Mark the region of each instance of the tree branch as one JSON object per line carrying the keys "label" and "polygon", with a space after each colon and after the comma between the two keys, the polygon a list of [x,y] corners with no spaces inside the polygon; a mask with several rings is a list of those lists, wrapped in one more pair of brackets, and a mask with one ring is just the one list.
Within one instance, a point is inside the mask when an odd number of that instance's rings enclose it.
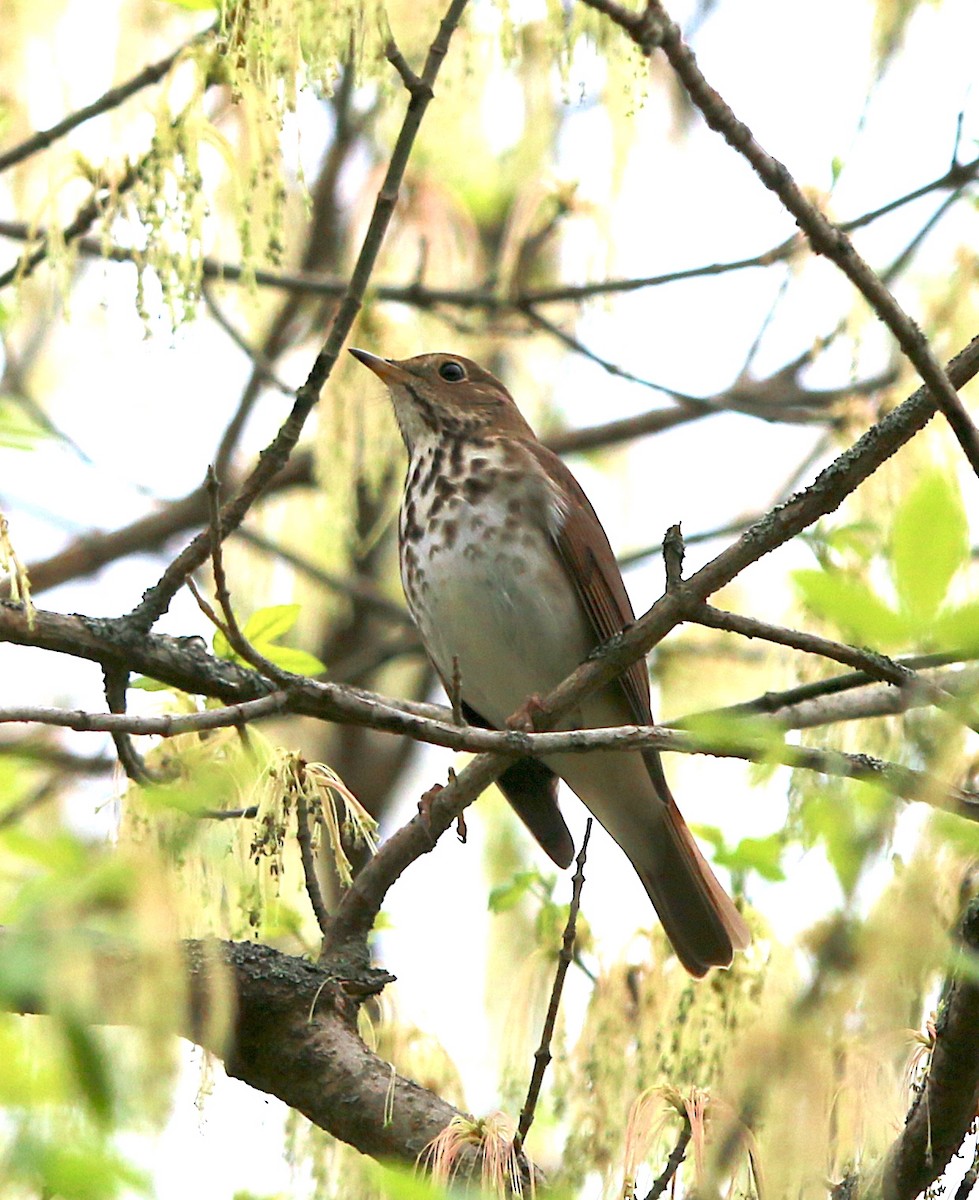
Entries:
{"label": "tree branch", "polygon": [[534,1056],[534,1065],[526,1099],[520,1116],[515,1143],[521,1149],[531,1127],[545,1074],[552,1057],[550,1049],[567,971],[574,958],[576,924],[584,881],[584,868],[594,819],[588,817],[581,847],[576,859],[576,871],[573,879],[572,896],[554,981],[542,1031],[540,1044]]}
{"label": "tree branch", "polygon": [[589,6],[603,12],[623,28],[647,57],[657,48],[662,49],[690,97],[712,129],[720,133],[733,148],[745,157],[767,188],[774,192],[802,229],[815,252],[829,257],[854,285],[893,335],[931,393],[932,397],[945,416],[975,472],[979,476],[979,433],[962,405],[955,388],[931,350],[926,337],[867,263],[862,259],[840,226],[834,224],[806,197],[784,165],[768,154],[701,73],[694,55],[660,1],[649,0],[641,17],[605,0],[583,0]]}
{"label": "tree branch", "polygon": [[[427,1145],[459,1112],[439,1097],[398,1074],[392,1066],[372,1053],[356,1033],[356,1001],[347,994],[342,980],[328,969],[257,943],[185,941],[189,1010],[180,1032],[223,1060],[228,1074],[298,1110],[316,1125],[368,1155],[413,1166]],[[103,989],[96,1019],[113,1024],[129,1024],[133,1007],[127,1003],[139,965],[124,953],[103,951],[98,977]],[[2,1000],[12,1012],[45,1013],[47,1005],[43,993],[23,992],[15,997],[5,992]],[[230,1037],[220,1037],[227,1011],[226,993],[230,984],[232,1019]],[[0,935],[6,943],[18,936],[9,930]]]}
{"label": "tree branch", "polygon": [[[644,277],[619,278],[525,290],[505,297],[489,288],[430,288],[416,282],[408,285],[380,284],[373,291],[376,298],[426,309],[444,306],[495,313],[539,305],[583,301],[599,296],[626,293],[698,278],[709,278],[736,271],[770,266],[790,259],[806,245],[798,234],[751,256],[723,262],[717,262]],[[345,294],[346,280],[310,272],[281,272],[229,263],[207,255],[201,260],[202,278],[338,298]],[[935,191],[964,188],[979,176],[979,157],[964,163],[954,162],[944,174],[870,211],[840,223],[839,228],[849,233],[863,227]],[[137,252],[125,246],[106,245],[98,238],[82,238],[75,244],[82,254],[114,262],[136,262]],[[0,236],[24,242],[39,232],[22,222],[0,221]]]}
{"label": "tree branch", "polygon": [[[288,460],[308,416],[317,400],[360,308],[400,190],[400,186],[416,136],[431,96],[431,89],[467,0],[452,0],[431,45],[421,77],[426,87],[412,90],[407,110],[355,265],[324,344],[316,358],[306,380],[297,392],[295,405],[274,439],[265,449],[237,496],[221,508],[220,525],[226,536],[238,526],[253,503]],[[148,630],[166,610],[188,574],[206,561],[211,549],[211,531],[205,528],[170,564],[156,585],[149,589],[127,620],[140,629]]]}
{"label": "tree branch", "polygon": [[186,42],[166,57],[144,68],[129,80],[106,91],[100,98],[70,114],[46,130],[34,134],[17,145],[0,154],[0,172],[43,150],[88,120],[120,106],[127,99],[141,90],[158,82],[167,74],[177,59],[193,46],[207,39],[215,32],[216,26],[212,25]]}
{"label": "tree branch", "polygon": [[927,1077],[910,1110],[903,1130],[888,1152],[883,1169],[883,1200],[912,1200],[942,1174],[953,1155],[960,1149],[979,1108],[979,1055],[975,1054],[979,1031],[979,978],[975,972],[979,954],[979,900],[972,900],[959,931],[962,948],[962,970],[948,983],[936,1026],[936,1036]]}

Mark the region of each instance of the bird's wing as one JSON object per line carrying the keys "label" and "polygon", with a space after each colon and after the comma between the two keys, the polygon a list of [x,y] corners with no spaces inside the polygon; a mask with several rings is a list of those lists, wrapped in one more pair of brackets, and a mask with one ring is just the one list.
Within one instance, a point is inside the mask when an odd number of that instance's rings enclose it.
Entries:
{"label": "bird's wing", "polygon": [[[548,532],[594,630],[596,647],[616,635],[635,620],[634,612],[607,536],[586,495],[570,471],[556,455],[537,441],[524,443],[558,485],[565,498],[559,520],[550,523]],[[649,682],[644,658],[638,658],[618,680],[626,695],[634,720],[639,724],[652,724]]]}

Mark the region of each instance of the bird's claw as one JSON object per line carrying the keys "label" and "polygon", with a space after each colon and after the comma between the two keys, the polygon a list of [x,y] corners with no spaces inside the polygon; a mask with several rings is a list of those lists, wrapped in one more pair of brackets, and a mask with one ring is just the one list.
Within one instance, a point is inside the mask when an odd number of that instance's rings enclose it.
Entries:
{"label": "bird's claw", "polygon": [[545,707],[539,693],[534,693],[528,697],[521,707],[514,712],[506,721],[507,728],[519,732],[533,733],[536,729],[535,716],[545,712]]}
{"label": "bird's claw", "polygon": [[431,823],[431,809],[435,799],[443,789],[442,785],[436,783],[425,792],[418,801],[417,809],[424,828],[434,846],[436,840],[432,832]]}

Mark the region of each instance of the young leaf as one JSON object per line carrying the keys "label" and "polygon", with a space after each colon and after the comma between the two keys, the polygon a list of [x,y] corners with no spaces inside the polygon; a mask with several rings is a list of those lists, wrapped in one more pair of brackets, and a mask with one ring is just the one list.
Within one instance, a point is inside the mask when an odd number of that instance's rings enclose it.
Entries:
{"label": "young leaf", "polygon": [[306,651],[273,643],[256,643],[255,648],[266,658],[277,666],[294,674],[317,675],[325,672],[326,667],[317,657]]}
{"label": "young leaf", "polygon": [[21,406],[0,396],[0,447],[19,450],[29,450],[49,434],[39,424],[31,419]]}
{"label": "young leaf", "polygon": [[106,1125],[111,1123],[115,1107],[115,1098],[110,1068],[95,1031],[75,1016],[66,1015],[62,1017],[62,1032],[74,1076],[91,1114],[99,1124]]}
{"label": "young leaf", "polygon": [[960,649],[973,652],[979,649],[979,601],[973,601],[940,613],[931,627],[937,647],[952,649]]}
{"label": "young leaf", "polygon": [[242,630],[244,637],[253,644],[275,642],[290,631],[297,621],[300,611],[300,605],[296,604],[270,606],[256,610],[246,621]]}
{"label": "young leaf", "polygon": [[511,880],[492,889],[489,896],[488,905],[489,911],[498,914],[506,912],[514,908],[539,878],[538,871],[525,871],[516,873]]}
{"label": "young leaf", "polygon": [[917,623],[929,622],[945,597],[953,575],[968,557],[968,525],[960,494],[953,477],[946,472],[934,470],[925,474],[899,506],[894,517],[891,536],[892,571],[901,604]]}
{"label": "young leaf", "polygon": [[737,845],[724,853],[719,852],[715,854],[715,862],[735,872],[747,873],[752,870],[768,881],[777,882],[784,881],[786,877],[781,865],[784,844],[782,835],[777,832],[763,838],[754,837],[742,838]]}
{"label": "young leaf", "polygon": [[902,643],[908,636],[908,624],[903,616],[895,612],[862,581],[833,571],[800,570],[793,572],[792,578],[803,601],[811,611],[839,629],[851,640],[877,648],[884,648]]}
{"label": "young leaf", "polygon": [[149,691],[173,691],[178,690],[173,686],[146,676],[138,676],[130,680],[128,687]]}

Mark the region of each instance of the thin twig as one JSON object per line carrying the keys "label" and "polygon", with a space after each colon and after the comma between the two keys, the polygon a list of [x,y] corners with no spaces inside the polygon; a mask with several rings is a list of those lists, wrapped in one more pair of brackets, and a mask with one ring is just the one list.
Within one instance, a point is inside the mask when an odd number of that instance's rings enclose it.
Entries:
{"label": "thin twig", "polygon": [[327,571],[306,557],[276,541],[250,526],[241,526],[235,532],[235,536],[246,543],[287,563],[310,579],[363,605],[372,612],[404,628],[415,629],[405,605],[383,595],[375,582],[365,575],[343,576]]}
{"label": "thin twig", "polygon": [[974,471],[979,476],[979,433],[922,331],[898,303],[881,279],[857,252],[842,227],[831,222],[806,196],[785,166],[768,154],[701,72],[679,29],[659,0],[649,0],[641,16],[607,0],[583,0],[589,6],[605,13],[624,29],[647,57],[657,49],[662,49],[690,97],[710,127],[722,135],[729,144],[748,161],[764,185],[773,192],[801,227],[814,251],[829,258],[846,275],[891,332],[929,390],[934,402],[945,416]]}
{"label": "thin twig", "polygon": [[[131,189],[138,179],[149,157],[148,153],[133,162],[128,162],[118,180],[104,182],[94,190],[89,200],[78,209],[74,218],[60,232],[59,237],[62,243],[67,244],[75,240],[88,230],[103,213],[110,199]],[[46,239],[37,248],[24,254],[14,265],[0,275],[0,291],[14,281],[26,279],[50,254],[50,242]]]}
{"label": "thin twig", "polygon": [[254,819],[258,814],[259,808],[256,804],[245,808],[233,809],[216,809],[204,810],[196,815],[204,819],[219,820]]}
{"label": "thin twig", "polygon": [[202,296],[212,317],[219,326],[252,363],[255,371],[267,382],[282,394],[292,396],[295,390],[279,377],[272,363],[262,351],[250,345],[247,340],[226,315],[215,298],[210,287],[205,285],[202,289]]}
{"label": "thin twig", "polygon": [[[412,90],[407,110],[353,271],[323,345],[304,384],[299,388],[292,410],[271,443],[266,448],[236,497],[221,508],[221,527],[226,536],[235,530],[256,500],[287,461],[296,444],[306,420],[331,373],[342,346],[359,311],[385,235],[420,124],[431,97],[431,89],[446,53],[450,40],[468,0],[452,0],[428,53],[421,79],[428,88]],[[140,629],[148,629],[163,615],[188,574],[206,560],[210,552],[211,532],[204,529],[170,564],[156,585],[150,588],[126,620]]]}
{"label": "thin twig", "polygon": [[316,870],[315,857],[313,851],[308,808],[301,783],[296,789],[297,834],[305,880],[306,891],[321,934],[326,937],[329,930],[331,919],[325,904]]}
{"label": "thin twig", "polygon": [[653,1184],[645,1200],[659,1200],[670,1184],[684,1159],[687,1147],[692,1135],[690,1121],[686,1117],[675,1146],[668,1159],[663,1171]]}
{"label": "thin twig", "polygon": [[0,724],[22,723],[67,728],[81,732],[124,733],[129,735],[170,737],[228,727],[241,727],[252,721],[284,711],[289,697],[285,691],[277,690],[258,698],[227,706],[187,714],[168,713],[157,716],[137,716],[127,713],[98,713],[79,710],[67,710],[41,706],[13,706],[0,708]]}
{"label": "thin twig", "polygon": [[48,779],[26,797],[0,812],[0,830],[12,827],[36,808],[57,796],[61,779],[56,776]]}
{"label": "thin twig", "polygon": [[[157,777],[136,749],[129,734],[118,729],[111,734],[116,750],[119,762],[128,778],[139,785],[152,781]],[[130,672],[123,666],[103,666],[103,686],[107,704],[112,713],[124,716],[127,710],[127,694]]]}
{"label": "thin twig", "polygon": [[238,622],[232,603],[223,560],[223,548],[224,532],[221,525],[220,484],[213,468],[209,466],[205,484],[208,495],[210,511],[211,556],[215,590],[224,620],[219,619],[191,582],[192,577],[188,576],[188,584],[203,610],[223,633],[232,649],[246,662],[265,677],[288,689],[289,675],[257,650],[245,636]]}
{"label": "thin twig", "polygon": [[162,79],[180,56],[193,46],[207,39],[215,32],[216,26],[212,25],[186,42],[166,57],[144,68],[129,80],[106,91],[100,98],[70,114],[46,130],[34,134],[9,150],[0,154],[0,172],[47,148],[54,142],[92,118],[118,107],[131,96]]}
{"label": "thin twig", "polygon": [[[804,239],[796,234],[777,245],[746,258],[709,264],[643,277],[621,278],[527,290],[508,296],[484,287],[470,289],[430,288],[416,282],[407,285],[379,284],[373,290],[374,298],[429,309],[441,306],[478,310],[494,313],[525,310],[528,306],[583,301],[599,296],[620,294],[697,278],[708,278],[741,270],[766,267],[787,260],[804,248]],[[282,272],[245,266],[206,256],[200,262],[203,279],[279,289],[335,298],[344,296],[348,285],[346,279],[309,272]],[[840,223],[839,228],[851,233],[937,190],[962,187],[975,182],[979,169],[979,157],[962,164],[954,164],[942,175],[901,196],[855,218]],[[80,253],[112,262],[135,262],[139,254],[131,248],[104,243],[100,238],[81,238],[75,243]],[[20,242],[43,234],[43,230],[22,222],[0,221],[0,235]]]}
{"label": "thin twig", "polygon": [[516,1148],[521,1149],[532,1124],[545,1074],[552,1057],[550,1049],[564,984],[568,969],[573,960],[577,918],[584,881],[584,867],[594,819],[588,817],[581,848],[576,859],[577,868],[573,880],[573,887],[568,918],[564,932],[549,1003],[543,1026],[540,1044],[534,1056],[534,1065],[526,1099],[519,1120],[518,1129],[514,1141]]}
{"label": "thin twig", "polygon": [[690,606],[688,620],[708,627],[736,633],[749,638],[757,638],[819,656],[859,670],[872,679],[887,683],[902,690],[917,691],[930,703],[946,711],[975,731],[979,731],[979,718],[972,707],[962,698],[953,695],[931,681],[919,677],[908,667],[881,653],[842,643],[811,633],[778,626],[749,617],[724,611],[704,603],[696,602]]}

